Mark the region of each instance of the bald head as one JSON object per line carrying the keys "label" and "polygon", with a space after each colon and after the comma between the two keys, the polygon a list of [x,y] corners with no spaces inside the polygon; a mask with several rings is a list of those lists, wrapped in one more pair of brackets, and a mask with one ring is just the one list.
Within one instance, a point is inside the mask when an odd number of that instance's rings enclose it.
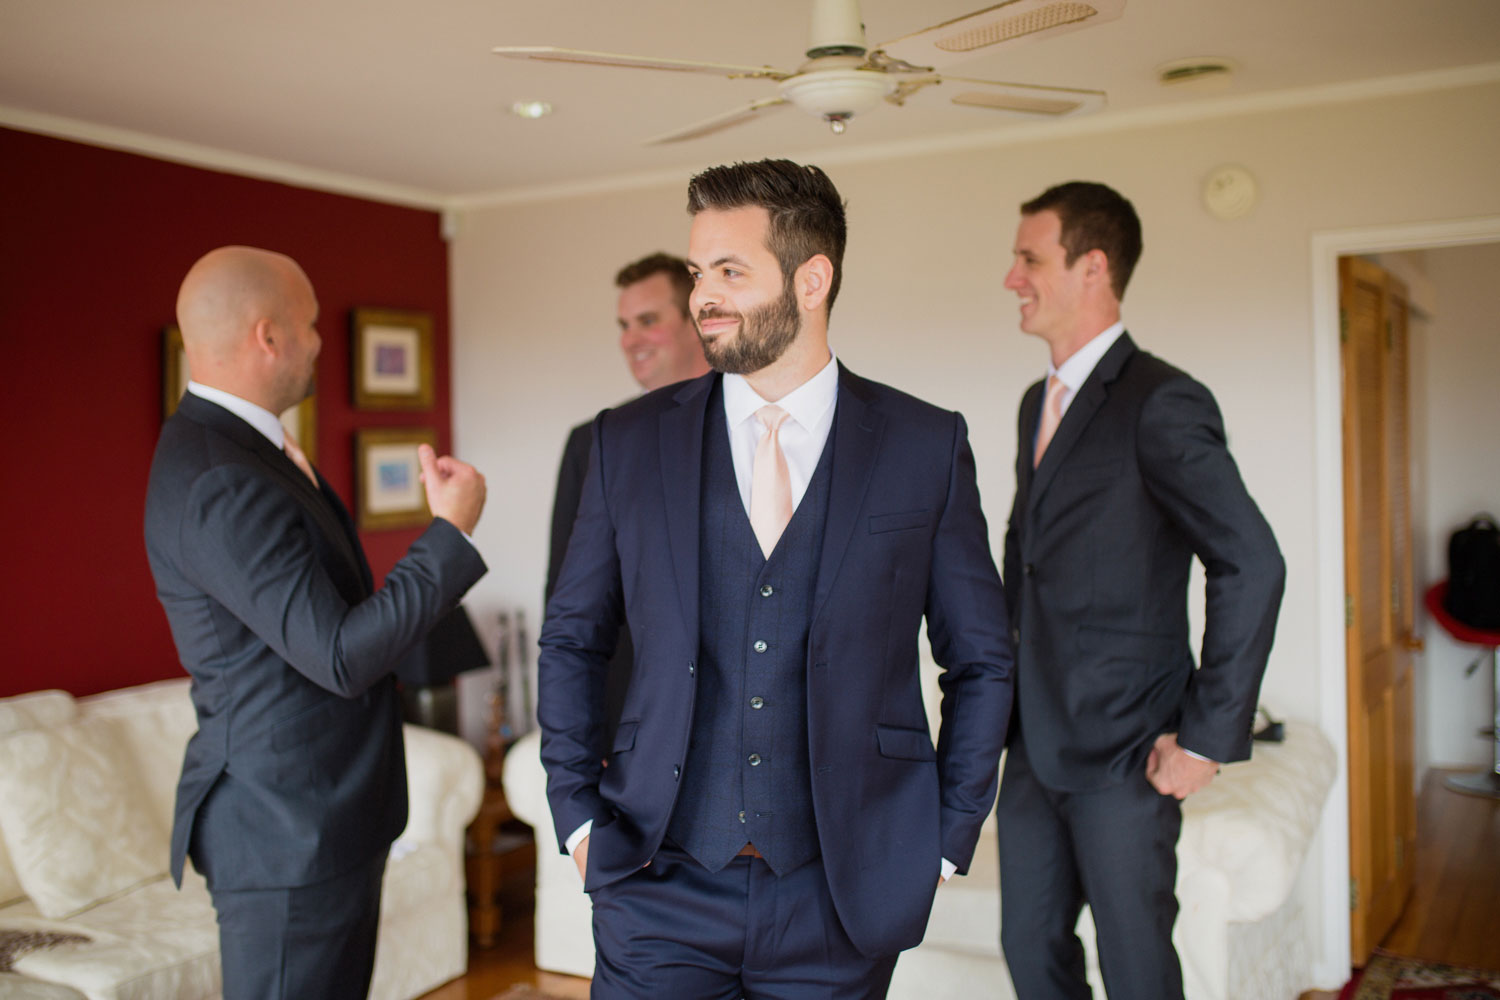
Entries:
{"label": "bald head", "polygon": [[296,262],[283,254],[249,247],[229,246],[211,251],[196,262],[185,277],[178,293],[176,311],[192,378],[228,391],[277,412],[304,399],[311,391],[312,362],[321,344],[313,327],[317,317],[317,303],[309,280]]}

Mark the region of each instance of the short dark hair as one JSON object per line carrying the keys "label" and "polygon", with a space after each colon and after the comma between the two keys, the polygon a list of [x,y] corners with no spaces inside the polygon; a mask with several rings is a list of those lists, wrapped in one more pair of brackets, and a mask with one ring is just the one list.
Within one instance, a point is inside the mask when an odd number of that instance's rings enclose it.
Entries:
{"label": "short dark hair", "polygon": [[819,167],[769,159],[756,162],[713,167],[691,178],[688,194],[688,213],[694,216],[707,209],[722,211],[745,207],[762,207],[770,214],[768,248],[777,257],[785,281],[790,283],[798,267],[817,254],[824,254],[832,264],[832,276],[825,304],[830,312],[841,283],[842,262],[847,232],[844,204],[831,180]]}
{"label": "short dark hair", "polygon": [[689,298],[693,287],[693,280],[684,259],[663,252],[656,252],[626,265],[615,275],[615,284],[622,289],[647,279],[658,273],[666,275],[671,281],[675,301],[684,317],[690,316]]}
{"label": "short dark hair", "polygon": [[1071,181],[1051,188],[1020,207],[1024,215],[1033,215],[1043,211],[1052,211],[1058,216],[1061,224],[1060,242],[1066,251],[1065,264],[1071,267],[1078,257],[1094,249],[1101,250],[1107,257],[1113,293],[1121,300],[1143,248],[1140,219],[1129,201],[1107,185],[1095,182]]}

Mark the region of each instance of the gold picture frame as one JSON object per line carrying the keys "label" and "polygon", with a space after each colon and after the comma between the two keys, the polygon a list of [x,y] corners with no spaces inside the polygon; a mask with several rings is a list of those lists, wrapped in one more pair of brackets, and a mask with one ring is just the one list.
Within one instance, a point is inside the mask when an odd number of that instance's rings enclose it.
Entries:
{"label": "gold picture frame", "polygon": [[352,395],[355,408],[371,410],[431,409],[434,402],[433,333],[432,316],[420,312],[360,307],[351,312]]}
{"label": "gold picture frame", "polygon": [[[163,331],[163,419],[170,417],[175,411],[190,378],[181,332],[177,324],[168,324]],[[317,463],[317,402],[314,394],[280,415],[281,422],[312,463]]]}
{"label": "gold picture frame", "polygon": [[420,464],[417,458],[417,447],[424,443],[436,449],[438,437],[434,428],[366,429],[355,432],[356,523],[361,530],[382,530],[425,526],[432,516],[426,502],[425,491],[420,480]]}

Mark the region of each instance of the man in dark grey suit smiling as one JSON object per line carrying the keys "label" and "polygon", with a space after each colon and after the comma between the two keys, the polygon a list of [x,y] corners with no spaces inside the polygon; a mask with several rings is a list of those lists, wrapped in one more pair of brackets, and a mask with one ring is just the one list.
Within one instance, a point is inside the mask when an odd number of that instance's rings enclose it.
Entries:
{"label": "man in dark grey suit smiling", "polygon": [[206,878],[220,926],[224,997],[235,998],[362,998],[367,994],[374,956],[382,876],[389,846],[405,825],[407,802],[401,722],[392,670],[405,652],[484,574],[485,567],[469,538],[485,501],[484,479],[472,467],[423,446],[419,460],[433,522],[376,590],[348,512],[275,417],[312,393],[319,340],[316,295],[301,268],[287,256],[245,247],[224,247],[199,259],[181,285],[176,309],[193,382],[161,434],[150,474],[144,530],[151,567],[182,663],[190,673],[199,728],[187,747],[177,797],[170,863],[180,884],[185,855]]}
{"label": "man in dark grey suit smiling", "polygon": [[[1004,285],[1021,296],[1021,330],[1045,340],[1050,350],[1048,378],[1031,386],[1021,403],[1016,494],[1005,543],[1005,597],[1018,640],[1016,702],[998,810],[1002,896],[1002,944],[1021,1000],[1088,1000],[1082,948],[1073,931],[1083,903],[1089,902],[1097,930],[1101,971],[1110,1000],[1181,1000],[1181,971],[1171,940],[1181,799],[1211,782],[1220,764],[1249,758],[1252,720],[1279,609],[1285,570],[1272,532],[1240,480],[1212,394],[1186,374],[1136,348],[1120,320],[1120,301],[1142,247],[1140,223],[1130,202],[1103,184],[1076,182],[1057,186],[1023,206],[1013,265]],[[1189,638],[1186,589],[1193,555],[1204,563],[1208,584],[1201,667],[1195,669]]]}

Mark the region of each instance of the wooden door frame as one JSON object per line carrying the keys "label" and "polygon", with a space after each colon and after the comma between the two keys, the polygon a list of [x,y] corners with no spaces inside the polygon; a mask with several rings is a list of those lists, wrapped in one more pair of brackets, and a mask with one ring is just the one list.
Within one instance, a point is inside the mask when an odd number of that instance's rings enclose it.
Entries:
{"label": "wooden door frame", "polygon": [[1315,439],[1317,643],[1320,727],[1334,745],[1340,761],[1311,852],[1320,859],[1321,943],[1313,972],[1320,982],[1340,982],[1347,976],[1350,945],[1349,877],[1348,741],[1346,675],[1343,456],[1338,261],[1340,257],[1500,242],[1500,215],[1480,218],[1314,232],[1311,239]]}

